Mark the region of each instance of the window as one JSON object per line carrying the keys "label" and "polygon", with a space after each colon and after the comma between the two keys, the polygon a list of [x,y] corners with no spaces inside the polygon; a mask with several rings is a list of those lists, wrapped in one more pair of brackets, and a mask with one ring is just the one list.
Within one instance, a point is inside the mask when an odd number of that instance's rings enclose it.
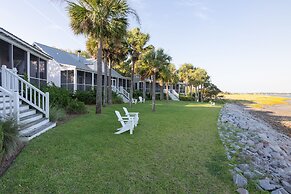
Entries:
{"label": "window", "polygon": [[40,59],[39,66],[40,78],[42,79],[46,79],[47,77],[47,70],[46,72],[47,68],[47,62],[44,60]]}
{"label": "window", "polygon": [[10,45],[6,42],[5,42],[2,40],[0,40],[0,65],[6,65],[8,68],[10,64],[9,61],[9,47]]}
{"label": "window", "polygon": [[30,77],[35,78],[39,78],[38,67],[39,69],[38,58],[36,56],[32,55],[30,55]]}
{"label": "window", "polygon": [[66,89],[70,91],[74,91],[74,70],[64,70],[66,71],[61,71],[61,87]]}
{"label": "window", "polygon": [[27,74],[27,63],[26,58],[27,60],[27,55],[25,51],[19,48],[14,46],[13,49],[13,58],[14,66],[17,70],[19,75],[22,75]]}

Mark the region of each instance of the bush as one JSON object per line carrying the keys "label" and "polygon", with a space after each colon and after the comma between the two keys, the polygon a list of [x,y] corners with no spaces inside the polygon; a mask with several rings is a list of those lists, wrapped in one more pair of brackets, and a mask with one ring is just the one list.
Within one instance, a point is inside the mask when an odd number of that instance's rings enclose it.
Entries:
{"label": "bush", "polygon": [[118,96],[118,94],[114,92],[112,92],[112,103],[115,104],[123,104],[124,103],[122,97]]}
{"label": "bush", "polygon": [[143,92],[139,90],[135,90],[133,94],[133,98],[138,99],[139,96],[143,96]]}
{"label": "bush", "polygon": [[66,113],[64,109],[63,108],[59,108],[55,106],[51,106],[50,109],[50,114],[49,116],[50,120],[55,122],[58,121],[63,121],[65,119],[66,115]]}
{"label": "bush", "polygon": [[192,101],[195,99],[193,97],[189,96],[180,95],[179,98],[181,101]]}
{"label": "bush", "polygon": [[48,86],[47,86],[43,89],[45,92],[49,92],[50,96],[50,105],[52,106],[64,108],[67,107],[71,99],[69,91],[65,89],[61,88],[58,87],[53,84],[54,85]]}
{"label": "bush", "polygon": [[84,102],[79,101],[76,99],[72,99],[74,100],[71,100],[66,108],[67,113],[70,114],[82,114],[87,112],[87,109]]}
{"label": "bush", "polygon": [[15,120],[11,118],[10,119],[3,121],[0,122],[0,161],[2,160],[4,156],[9,156],[13,154],[17,150],[19,141],[18,134],[18,126]]}
{"label": "bush", "polygon": [[96,100],[96,92],[95,90],[91,90],[89,91],[76,91],[72,96],[73,98],[85,103],[85,104],[90,105],[95,104]]}

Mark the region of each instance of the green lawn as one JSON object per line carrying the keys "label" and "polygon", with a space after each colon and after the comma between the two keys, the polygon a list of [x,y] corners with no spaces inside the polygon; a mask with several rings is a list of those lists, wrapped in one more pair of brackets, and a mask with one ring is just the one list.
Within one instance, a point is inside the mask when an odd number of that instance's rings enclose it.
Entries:
{"label": "green lawn", "polygon": [[151,113],[151,104],[137,104],[129,111],[140,111],[140,124],[135,130],[133,136],[128,133],[120,135],[113,134],[119,125],[113,110],[122,110],[122,105],[116,105],[103,109],[103,114],[98,116],[94,115],[94,107],[90,107],[90,113],[76,118],[51,130],[39,137],[31,141],[15,162],[0,180],[0,193],[212,193],[234,193],[235,189],[232,184],[231,176],[228,171],[227,162],[222,144],[217,133],[217,119],[221,106],[214,107],[204,104],[195,104],[180,102],[157,102],[157,113]]}

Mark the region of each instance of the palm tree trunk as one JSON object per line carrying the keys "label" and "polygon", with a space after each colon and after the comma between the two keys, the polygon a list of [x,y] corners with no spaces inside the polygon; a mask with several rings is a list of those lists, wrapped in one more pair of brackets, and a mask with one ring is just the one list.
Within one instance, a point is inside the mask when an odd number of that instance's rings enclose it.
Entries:
{"label": "palm tree trunk", "polygon": [[103,96],[103,106],[105,107],[107,103],[107,91],[108,79],[108,75],[107,77],[108,73],[108,63],[107,58],[105,58],[104,63],[104,81]]}
{"label": "palm tree trunk", "polygon": [[156,101],[155,103],[156,99],[155,92],[156,86],[155,81],[156,83],[156,75],[154,72],[153,78],[152,93],[152,112],[155,112],[156,110]]}
{"label": "palm tree trunk", "polygon": [[143,99],[146,99],[146,82],[147,81],[143,80]]}
{"label": "palm tree trunk", "polygon": [[135,60],[133,57],[132,61],[131,74],[131,79],[130,94],[130,107],[132,107],[132,103],[134,88],[134,76],[135,64]]}
{"label": "palm tree trunk", "polygon": [[102,57],[103,41],[101,37],[98,42],[97,60],[97,78],[96,95],[96,114],[101,114],[102,110]]}
{"label": "palm tree trunk", "polygon": [[109,61],[109,76],[108,81],[109,79],[108,92],[108,104],[111,105],[112,105],[112,87],[111,83],[112,77],[112,69],[111,71],[112,67],[112,63],[110,59]]}

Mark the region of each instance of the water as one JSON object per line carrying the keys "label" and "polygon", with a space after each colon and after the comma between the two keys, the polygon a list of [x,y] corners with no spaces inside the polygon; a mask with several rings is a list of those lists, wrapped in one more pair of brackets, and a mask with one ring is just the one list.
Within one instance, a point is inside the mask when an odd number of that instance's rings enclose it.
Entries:
{"label": "water", "polygon": [[291,98],[291,93],[265,93],[266,95],[275,96],[287,98]]}

